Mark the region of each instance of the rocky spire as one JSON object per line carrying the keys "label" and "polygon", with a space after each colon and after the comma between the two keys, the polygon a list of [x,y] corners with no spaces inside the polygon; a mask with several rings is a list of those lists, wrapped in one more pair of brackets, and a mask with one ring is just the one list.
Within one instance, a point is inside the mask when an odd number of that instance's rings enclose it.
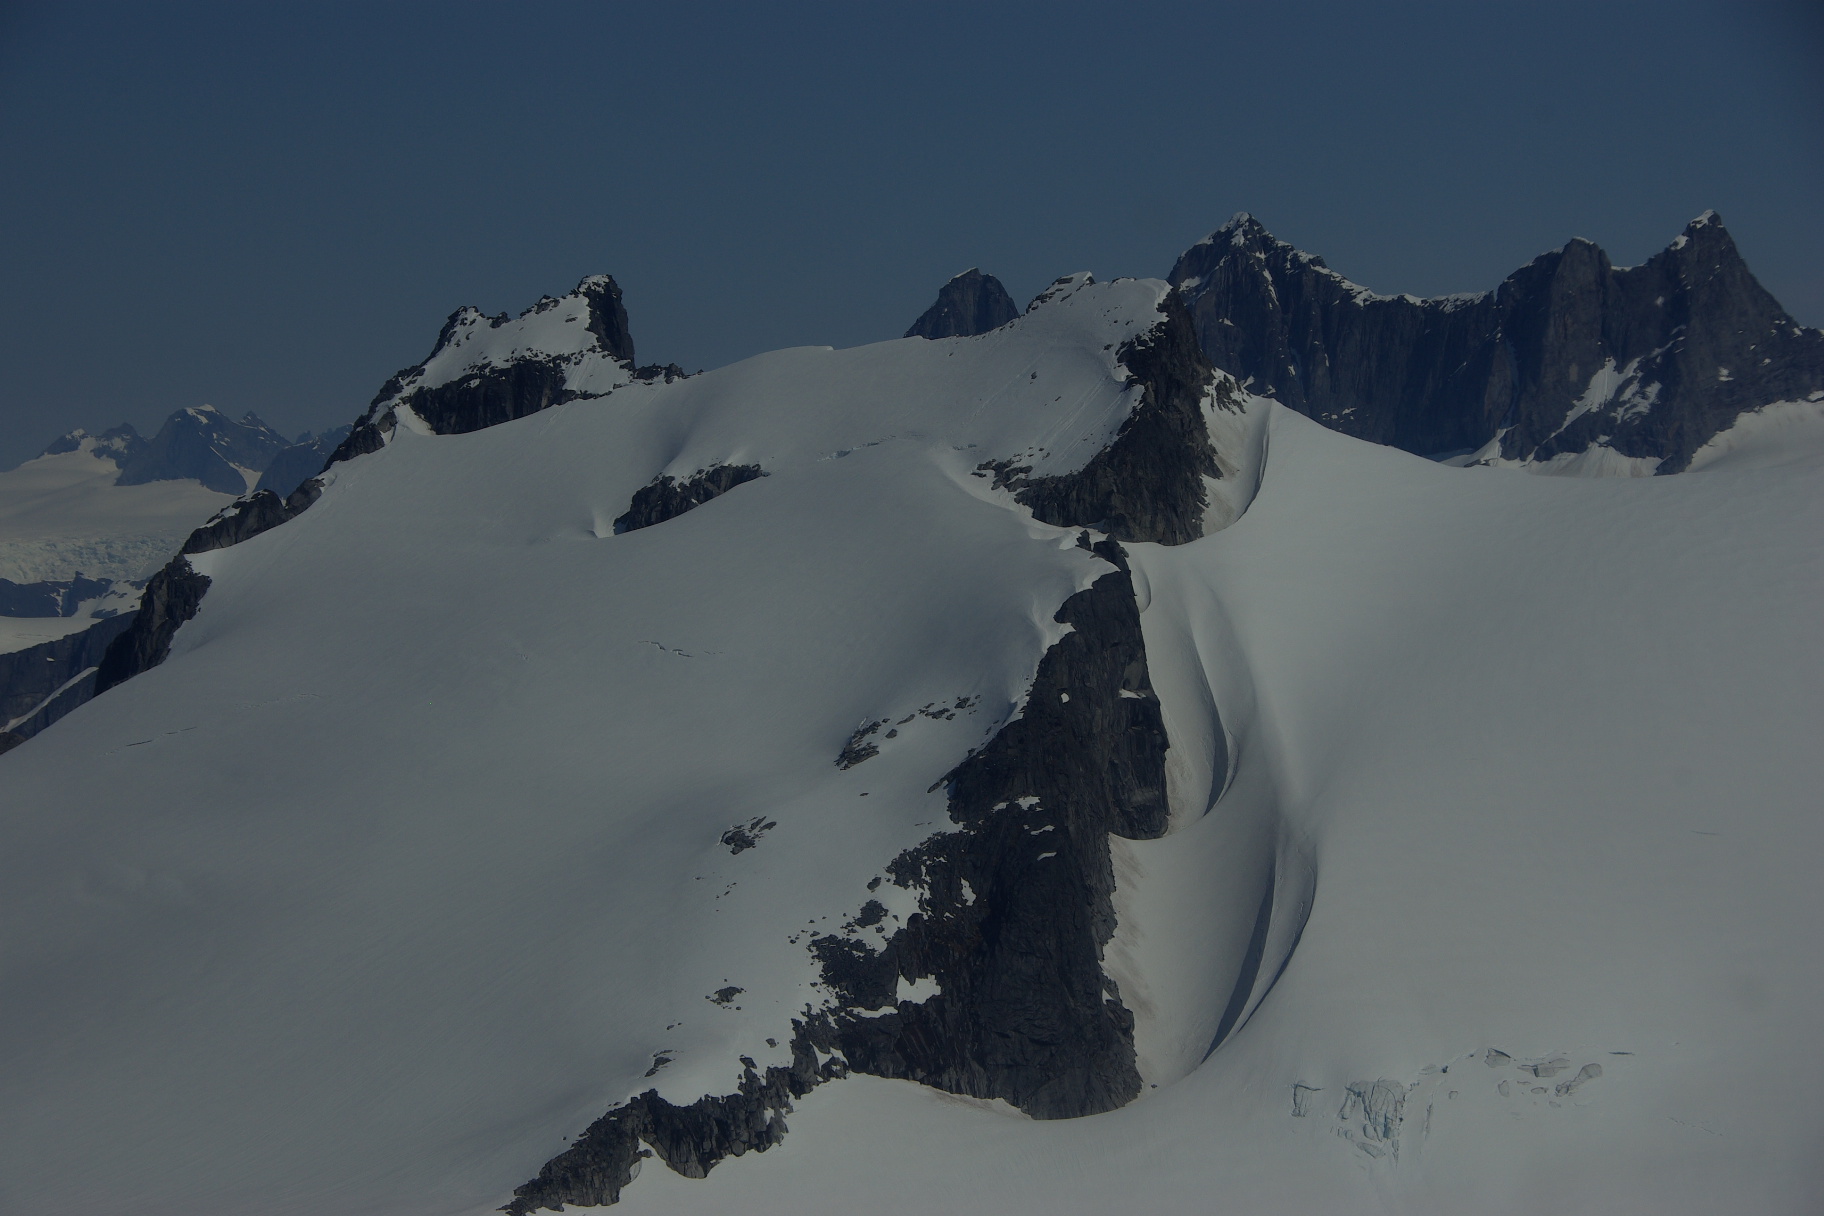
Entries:
{"label": "rocky spire", "polygon": [[1000,282],[993,276],[984,274],[977,268],[971,268],[948,281],[939,291],[936,301],[921,315],[904,336],[932,339],[983,334],[1019,316],[1019,310]]}

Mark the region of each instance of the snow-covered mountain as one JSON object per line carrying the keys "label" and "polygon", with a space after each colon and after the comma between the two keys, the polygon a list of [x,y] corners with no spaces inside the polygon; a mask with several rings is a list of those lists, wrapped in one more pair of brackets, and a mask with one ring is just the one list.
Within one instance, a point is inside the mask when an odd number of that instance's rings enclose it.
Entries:
{"label": "snow-covered mountain", "polygon": [[20,1212],[461,1215],[619,1202],[627,1212],[1205,1212],[1708,1212],[1752,1193],[1770,1213],[1816,1210],[1819,1066],[1802,1049],[1824,986],[1815,937],[1820,656],[1810,624],[1824,581],[1824,425],[1809,413],[1759,414],[1713,437],[1677,478],[1551,478],[1439,464],[1329,430],[1245,386],[1199,344],[1193,291],[1073,274],[984,334],[775,352],[697,376],[636,367],[618,290],[604,275],[512,319],[455,313],[428,360],[390,380],[319,478],[242,499],[192,534],[73,693],[5,758],[0,834],[0,1203]]}
{"label": "snow-covered mountain", "polygon": [[195,480],[211,490],[236,496],[245,493],[278,452],[290,445],[286,439],[249,411],[239,421],[228,417],[209,405],[174,411],[152,439],[130,454],[120,465],[118,485],[131,486],[161,481]]}
{"label": "snow-covered mountain", "polygon": [[53,442],[41,456],[0,473],[0,577],[17,583],[64,582],[79,575],[116,581],[143,579],[162,564],[193,527],[247,489],[244,481],[232,491],[214,490],[191,478],[121,484],[122,471],[144,448],[144,441],[125,425],[95,437],[78,430]]}
{"label": "snow-covered mountain", "polygon": [[352,430],[352,425],[343,425],[317,435],[307,432],[293,444],[276,452],[263,471],[254,489],[270,491],[282,498],[287,497],[304,482],[321,472],[335,451]]}
{"label": "snow-covered mountain", "polygon": [[1705,212],[1663,251],[1636,268],[1614,268],[1600,248],[1581,238],[1535,259],[1488,293],[1431,298],[1379,295],[1344,278],[1315,257],[1278,240],[1244,212],[1183,254],[1169,277],[1188,299],[1202,344],[1212,360],[1257,390],[1338,431],[1416,453],[1541,471],[1638,475],[1684,471],[1706,444],[1749,413],[1813,414],[1824,407],[1824,333],[1798,325],[1754,279],[1715,212]]}

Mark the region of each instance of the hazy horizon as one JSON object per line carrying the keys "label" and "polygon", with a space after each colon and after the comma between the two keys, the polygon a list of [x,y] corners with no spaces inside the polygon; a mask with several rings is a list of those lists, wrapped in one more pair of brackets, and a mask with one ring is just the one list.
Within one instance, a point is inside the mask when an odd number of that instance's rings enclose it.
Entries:
{"label": "hazy horizon", "polygon": [[952,273],[979,264],[1024,302],[1060,273],[1164,276],[1177,254],[1240,209],[1373,290],[1431,295],[1486,290],[1533,256],[1582,235],[1625,265],[1645,260],[1702,210],[1719,210],[1757,277],[1802,324],[1824,324],[1824,239],[1814,219],[1824,177],[1818,19],[1800,5],[1358,6],[1315,2],[1272,9],[1195,5],[866,8],[611,5],[312,7],[13,5],[0,9],[0,135],[12,171],[0,192],[8,242],[0,295],[14,351],[0,404],[0,467],[28,458],[63,430],[130,422],[149,433],[170,410],[206,402],[234,416],[251,409],[288,435],[350,421],[390,373],[425,356],[444,317],[462,304],[514,313],[599,271],[623,285],[639,359],[711,368],[784,345],[854,345],[898,336]]}

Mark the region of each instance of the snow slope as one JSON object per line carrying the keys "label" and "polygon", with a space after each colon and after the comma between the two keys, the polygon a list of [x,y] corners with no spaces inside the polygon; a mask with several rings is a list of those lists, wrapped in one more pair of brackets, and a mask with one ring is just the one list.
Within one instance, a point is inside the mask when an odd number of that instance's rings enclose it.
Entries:
{"label": "snow slope", "polygon": [[[92,701],[2,759],[10,799],[0,814],[0,1211],[375,1216],[489,1212],[606,1108],[651,1086],[676,1102],[733,1089],[741,1056],[782,1064],[791,1015],[826,998],[803,938],[850,918],[892,856],[948,825],[936,781],[1019,709],[1063,601],[1111,568],[974,474],[991,459],[1064,474],[1105,446],[1136,403],[1114,351],[1154,321],[1163,283],[1071,280],[1011,324],[980,337],[778,352],[676,383],[638,383],[467,435],[431,436],[404,415],[385,448],[336,467],[317,505],[285,526],[192,560],[215,582],[166,663]],[[1150,667],[1171,739],[1172,833],[1116,846],[1118,931],[1106,961],[1134,1015],[1145,1095],[1115,1113],[1061,1122],[860,1075],[803,1098],[783,1144],[685,1180],[651,1162],[621,1200],[626,1212],[1160,1212],[1708,1212],[1752,1194],[1765,1212],[1816,1211],[1819,1065],[1806,1047],[1820,992],[1817,787],[1820,456],[1768,427],[1695,473],[1634,482],[1450,468],[1344,437],[1258,399],[1216,431],[1240,495],[1211,517],[1229,527],[1177,548],[1129,544]],[[720,464],[759,464],[767,473],[676,519],[616,536],[612,524],[641,486]],[[833,763],[858,724],[901,722],[865,764]],[[722,833],[771,822],[737,853]]]}
{"label": "snow slope", "polygon": [[[856,1077],[805,1098],[783,1146],[693,1181],[650,1170],[622,1201],[630,1215],[890,1209],[977,1212],[1191,1212],[1588,1213],[1815,1212],[1824,1198],[1817,1065],[1806,1048],[1824,990],[1816,933],[1824,908],[1812,871],[1824,842],[1815,744],[1824,676],[1813,629],[1824,521],[1818,454],[1780,462],[1771,444],[1752,462],[1647,482],[1545,480],[1510,471],[1451,470],[1337,435],[1275,406],[1263,492],[1235,527],[1179,549],[1129,547],[1146,580],[1148,656],[1176,747],[1198,753],[1213,701],[1235,733],[1237,777],[1209,814],[1207,776],[1185,771],[1175,794],[1182,827],[1161,841],[1123,843],[1125,973],[1153,980],[1140,1038],[1157,1089],[1123,1111],[1052,1124],[898,1082]],[[1263,871],[1278,877],[1267,957],[1246,1026],[1199,1066],[1234,975],[1232,927],[1251,918]],[[1398,1149],[1368,1133],[1349,1092],[1386,1079],[1401,1090]],[[1297,935],[1282,977],[1259,997]]]}
{"label": "snow slope", "polygon": [[[1059,627],[1051,613],[1108,566],[1074,545],[1076,531],[1035,524],[973,470],[986,459],[1022,456],[1040,471],[1071,469],[1105,445],[1134,402],[1113,348],[1156,322],[1162,283],[1133,281],[1073,289],[1021,321],[983,338],[779,352],[676,384],[641,384],[468,435],[433,437],[401,424],[385,449],[337,467],[321,500],[293,523],[194,561],[215,583],[167,663],[92,702],[7,756],[4,993],[58,993],[0,1006],[0,1098],[17,1133],[0,1152],[0,1202],[16,1208],[55,1202],[137,1212],[446,1211],[482,1198],[499,1204],[587,1121],[648,1083],[682,1099],[733,1087],[740,1053],[771,1062],[818,975],[797,933],[851,915],[888,859],[932,832],[945,800],[926,789],[1009,714]],[[655,475],[750,460],[770,474],[674,521],[615,537],[611,522]],[[833,759],[861,720],[957,703],[971,708],[915,719],[868,764],[839,771]],[[719,836],[762,813],[779,826],[737,857]],[[746,990],[723,1008],[707,998],[729,985]],[[661,1049],[675,1062],[644,1079]]]}

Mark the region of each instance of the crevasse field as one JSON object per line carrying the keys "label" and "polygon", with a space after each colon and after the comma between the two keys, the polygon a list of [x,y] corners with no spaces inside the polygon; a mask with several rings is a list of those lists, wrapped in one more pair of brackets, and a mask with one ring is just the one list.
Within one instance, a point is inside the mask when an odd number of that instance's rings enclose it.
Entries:
{"label": "crevasse field", "polygon": [[[0,1211],[108,1216],[481,1216],[609,1107],[651,1087],[677,1103],[734,1089],[742,1057],[782,1064],[792,1015],[828,999],[803,938],[850,918],[890,859],[948,824],[940,777],[1020,711],[1061,602],[1112,568],[976,473],[990,459],[1070,473],[1109,443],[1136,402],[1115,348],[1157,321],[1162,282],[1074,280],[1007,327],[976,338],[781,351],[671,384],[642,382],[469,435],[435,436],[404,417],[386,448],[335,467],[321,501],[288,525],[192,560],[214,583],[165,664],[98,698],[1,760]],[[1685,475],[1587,480],[1443,465],[1334,434],[1262,398],[1206,406],[1221,463],[1202,540],[1126,546],[1167,731],[1173,829],[1158,841],[1115,840],[1117,931],[1103,961],[1134,1017],[1143,1096],[1108,1115],[1035,1122],[1008,1106],[861,1075],[823,1085],[797,1104],[784,1143],[686,1180],[650,1160],[619,1206],[633,1213],[969,1212],[1812,1213],[1824,1205],[1824,1066],[1810,1044],[1824,998],[1821,773],[1824,423],[1815,407],[1771,408],[1718,438]],[[611,523],[654,476],[747,462],[768,473],[666,523],[616,536]],[[910,717],[866,764],[833,763],[858,723]],[[720,835],[759,818],[777,825],[736,854]],[[895,920],[911,914],[915,892],[878,888]]]}

